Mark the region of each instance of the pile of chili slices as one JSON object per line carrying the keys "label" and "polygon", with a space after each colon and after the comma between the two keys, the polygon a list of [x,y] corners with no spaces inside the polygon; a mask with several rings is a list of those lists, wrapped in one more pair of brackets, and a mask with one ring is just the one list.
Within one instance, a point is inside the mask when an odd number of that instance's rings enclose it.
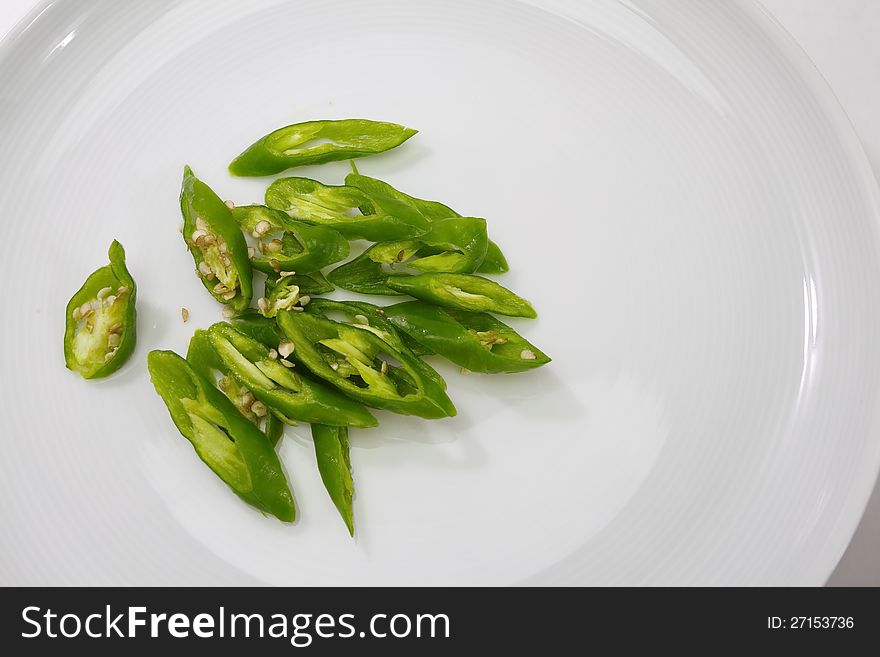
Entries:
{"label": "pile of chili slices", "polygon": [[[263,205],[238,206],[222,199],[186,166],[180,198],[184,238],[204,287],[224,308],[225,321],[194,332],[185,358],[171,351],[153,350],[147,358],[151,379],[181,434],[188,439],[203,462],[247,503],[286,522],[297,518],[293,497],[275,448],[286,425],[310,424],[320,476],[351,535],[355,535],[348,427],[369,428],[379,424],[372,408],[434,420],[457,414],[443,379],[422,357],[436,355],[452,361],[466,372],[519,373],[548,363],[550,358],[494,315],[533,318],[537,315],[529,302],[481,274],[502,274],[509,269],[502,251],[489,239],[485,219],[461,215],[442,203],[411,197],[383,181],[360,174],[352,161],[352,171],[339,186],[300,177],[282,177],[269,184]],[[87,379],[105,377],[118,369],[131,355],[136,341],[136,284],[126,267],[123,246],[114,241],[109,252],[110,264],[94,272],[67,305],[64,348],[67,366]],[[272,176],[294,167],[362,157],[396,148],[417,132],[393,123],[351,119],[297,123],[277,130],[256,141],[229,165],[235,176]],[[360,301],[322,298],[337,288],[363,294],[412,297],[385,307]],[[254,299],[254,271],[265,273],[264,296]],[[366,240],[370,245],[347,263],[352,240]]]}

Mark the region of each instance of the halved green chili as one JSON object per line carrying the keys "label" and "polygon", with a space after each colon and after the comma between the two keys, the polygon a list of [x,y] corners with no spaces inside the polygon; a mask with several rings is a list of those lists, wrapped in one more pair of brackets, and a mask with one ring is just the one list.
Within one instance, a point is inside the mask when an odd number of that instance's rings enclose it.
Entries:
{"label": "halved green chili", "polygon": [[[219,390],[223,392],[241,414],[262,430],[274,447],[283,434],[283,424],[274,414],[269,412],[265,404],[257,400],[251,391],[231,377],[225,364],[219,357],[211,344],[207,330],[199,329],[194,334],[189,343],[186,359],[192,368],[209,383],[215,382]],[[214,371],[218,371],[223,375],[218,381]]]}
{"label": "halved green chili", "polygon": [[[462,215],[446,205],[437,201],[421,199],[409,195],[378,179],[357,173],[356,166],[352,163],[353,172],[346,177],[345,182],[347,186],[354,187],[366,193],[394,198],[411,206],[432,222]],[[495,242],[488,240],[486,252],[476,271],[480,273],[497,274],[509,271],[509,266],[500,248]]]}
{"label": "halved green chili", "polygon": [[199,278],[215,299],[236,311],[242,311],[250,304],[252,293],[252,271],[248,253],[248,248],[241,231],[229,208],[208,186],[197,178],[189,167],[185,167],[180,201],[184,222],[183,235],[195,261]]}
{"label": "halved green chili", "polygon": [[386,281],[388,277],[400,263],[411,258],[422,247],[419,242],[412,240],[381,242],[373,245],[357,257],[329,272],[327,278],[334,285],[343,289],[364,294],[377,294],[395,296],[402,294],[387,285]]}
{"label": "halved green chili", "polygon": [[535,318],[537,314],[529,302],[491,280],[470,274],[428,273],[412,276],[389,276],[385,283],[390,289],[442,306],[477,312],[495,312],[499,314],[518,317]]}
{"label": "halved green chili", "polygon": [[429,229],[429,221],[417,211],[405,203],[391,197],[369,196],[360,190],[352,187],[325,185],[312,179],[299,177],[288,177],[276,180],[268,188],[265,195],[265,202],[268,207],[284,212],[293,220],[327,226],[338,231],[348,238],[362,238],[374,241],[406,239],[426,233]]}
{"label": "halved green chili", "polygon": [[386,307],[384,311],[388,321],[410,337],[428,347],[434,352],[471,371],[488,373],[519,372],[535,368],[550,362],[549,357],[507,325],[488,314],[441,308],[418,301],[410,301]]}
{"label": "halved green chili", "polygon": [[346,397],[333,389],[306,378],[295,371],[288,359],[291,350],[299,346],[283,340],[274,351],[262,343],[247,336],[226,323],[218,323],[207,329],[211,344],[231,376],[241,385],[246,387],[262,402],[287,424],[293,424],[297,421],[342,426],[372,427],[377,425],[377,421],[363,405]]}
{"label": "halved green chili", "polygon": [[274,449],[262,432],[243,416],[221,392],[199,375],[187,361],[172,351],[151,351],[148,357],[148,367],[153,384],[165,403],[173,421],[182,435],[190,441],[201,460],[247,503],[286,522],[292,522],[296,515],[295,505],[283,470]]}
{"label": "halved green chili", "polygon": [[440,384],[426,374],[414,355],[395,348],[365,327],[356,327],[326,319],[311,313],[284,311],[277,316],[277,322],[287,338],[295,345],[293,357],[315,375],[330,383],[349,396],[371,406],[430,419],[455,415],[455,408]]}
{"label": "halved green chili", "polygon": [[429,232],[419,237],[418,241],[423,245],[416,253],[413,258],[403,263],[407,266],[420,271],[431,272],[472,273],[477,270],[484,259],[487,251],[488,243],[485,219],[469,217],[453,217],[434,221],[431,225]]}
{"label": "halved green chili", "polygon": [[418,132],[397,124],[360,119],[345,119],[301,122],[278,129],[261,138],[233,160],[229,167],[231,174],[241,176],[263,176],[279,173],[291,167],[310,165],[366,156],[387,151],[401,144]]}
{"label": "halved green chili", "polygon": [[491,240],[489,240],[485,257],[480,265],[477,269],[477,273],[492,274],[499,274],[509,272],[509,265],[499,246]]}
{"label": "halved green chili", "polygon": [[271,349],[278,345],[284,338],[283,334],[274,319],[268,318],[262,314],[252,309],[250,309],[242,313],[231,319],[230,322],[235,329],[254,340],[259,342]]}
{"label": "halved green chili", "polygon": [[124,249],[120,243],[114,240],[109,249],[108,255],[110,263],[92,273],[67,304],[65,315],[64,351],[66,366],[86,379],[101,378],[107,376],[120,368],[130,356],[136,344],[136,285],[126,266]]}
{"label": "halved green chili", "polygon": [[326,226],[312,225],[291,220],[286,213],[262,205],[238,206],[231,211],[241,228],[258,240],[258,251],[250,260],[254,268],[270,274],[281,271],[293,271],[312,272],[344,259],[349,255],[349,243],[340,233]]}
{"label": "halved green chili", "polygon": [[354,536],[353,503],[354,484],[351,471],[350,452],[348,437],[348,428],[316,424],[311,424],[311,430],[319,473],[326,489],[345,523],[351,536]]}
{"label": "halved green chili", "polygon": [[[369,303],[354,301],[340,301],[328,299],[315,299],[306,306],[306,312],[319,315],[323,318],[347,324],[355,328],[369,331],[396,349],[413,357],[433,353],[406,333],[398,330],[394,324],[386,317],[384,309]],[[438,373],[425,362],[417,358],[413,358],[413,362],[422,368],[423,373],[445,389],[447,384]]]}
{"label": "halved green chili", "polygon": [[[460,216],[456,211],[442,203],[435,201],[420,199],[409,195],[395,188],[382,180],[364,175],[354,171],[346,176],[345,185],[359,189],[370,195],[379,195],[394,198],[413,207],[431,221]],[[356,169],[353,161],[352,168]]]}

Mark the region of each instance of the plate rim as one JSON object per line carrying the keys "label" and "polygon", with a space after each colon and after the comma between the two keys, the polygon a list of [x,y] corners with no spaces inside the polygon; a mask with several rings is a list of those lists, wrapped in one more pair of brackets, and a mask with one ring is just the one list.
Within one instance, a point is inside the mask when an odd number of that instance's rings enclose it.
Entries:
{"label": "plate rim", "polygon": [[[858,182],[866,198],[873,199],[873,219],[875,226],[880,226],[880,172],[875,172],[853,122],[830,83],[810,56],[798,41],[760,0],[740,0],[740,4],[751,20],[784,51],[783,55],[795,68],[812,95],[828,113],[829,124],[845,149],[852,165],[860,174]],[[861,459],[857,475],[851,480],[847,497],[823,548],[828,557],[825,567],[821,569],[822,581],[825,586],[847,549],[863,519],[874,490],[880,483],[880,434],[875,433],[866,437],[874,445],[873,455],[869,452],[863,455],[872,458]],[[822,564],[817,558],[817,568]]]}

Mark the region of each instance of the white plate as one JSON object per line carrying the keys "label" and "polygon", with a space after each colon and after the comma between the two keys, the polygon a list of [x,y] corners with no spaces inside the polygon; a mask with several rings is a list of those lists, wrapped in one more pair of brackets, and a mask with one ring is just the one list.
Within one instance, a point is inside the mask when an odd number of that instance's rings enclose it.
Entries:
{"label": "white plate", "polygon": [[[0,295],[4,302],[0,394],[1,584],[820,584],[829,575],[857,524],[880,464],[880,354],[878,190],[857,140],[828,89],[795,44],[752,2],[621,0],[515,2],[206,0],[47,2],[0,47],[0,206],[3,212]],[[395,152],[361,161],[361,171],[487,219],[513,266],[502,282],[536,302],[541,320],[514,324],[555,358],[541,371],[515,376],[466,376],[438,361],[460,413],[455,419],[430,422],[381,414],[381,429],[353,432],[357,541],[349,539],[317,476],[306,427],[289,431],[281,449],[302,516],[296,526],[285,526],[246,507],[200,463],[149,384],[144,359],[151,348],[184,349],[193,330],[220,319],[219,307],[201,289],[179,235],[178,187],[184,162],[228,199],[257,202],[267,181],[230,178],[227,162],[260,134],[293,121],[354,116],[396,121],[421,129],[420,134]],[[63,368],[61,342],[64,304],[89,272],[101,265],[113,237],[124,243],[140,292],[139,344],[131,363],[109,381],[87,383]],[[346,163],[301,170],[331,183],[343,179]]]}

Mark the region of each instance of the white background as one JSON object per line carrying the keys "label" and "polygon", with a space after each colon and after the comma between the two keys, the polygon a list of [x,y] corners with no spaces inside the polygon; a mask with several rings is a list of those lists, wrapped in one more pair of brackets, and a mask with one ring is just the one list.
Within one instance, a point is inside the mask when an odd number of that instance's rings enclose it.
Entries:
{"label": "white background", "polygon": [[[876,0],[763,0],[764,4],[803,47],[829,82],[851,119],[863,143],[876,172],[880,172],[880,92],[880,39],[880,3]],[[880,486],[876,486],[861,524],[849,548],[829,581],[829,585],[880,586]],[[35,0],[3,0],[0,6],[0,34],[4,34],[28,12]]]}

